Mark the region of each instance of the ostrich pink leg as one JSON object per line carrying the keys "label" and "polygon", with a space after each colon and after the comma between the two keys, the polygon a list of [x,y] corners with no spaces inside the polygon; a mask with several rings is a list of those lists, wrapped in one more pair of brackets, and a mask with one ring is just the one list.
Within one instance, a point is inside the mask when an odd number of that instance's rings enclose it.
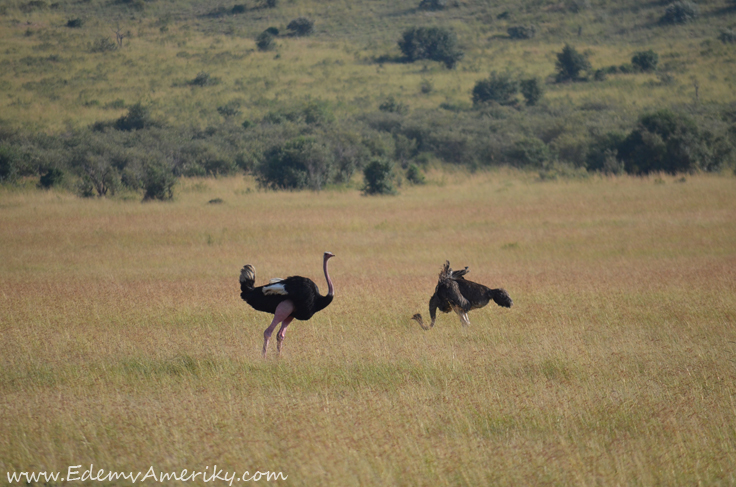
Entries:
{"label": "ostrich pink leg", "polygon": [[277,334],[277,350],[279,354],[282,348],[285,337],[286,328],[287,328],[293,319],[293,316],[290,316],[284,320],[280,329]]}
{"label": "ostrich pink leg", "polygon": [[291,321],[290,316],[294,309],[293,303],[289,300],[285,300],[278,305],[275,311],[273,321],[264,332],[264,342],[262,354],[265,359],[266,356],[269,340],[277,324],[287,320]]}

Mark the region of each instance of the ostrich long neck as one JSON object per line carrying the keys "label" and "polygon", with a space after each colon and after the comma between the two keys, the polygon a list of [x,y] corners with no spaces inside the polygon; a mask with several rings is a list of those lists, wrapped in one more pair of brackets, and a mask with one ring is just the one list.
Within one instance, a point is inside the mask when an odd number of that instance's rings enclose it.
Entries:
{"label": "ostrich long neck", "polygon": [[331,297],[335,296],[334,295],[334,289],[333,284],[328,273],[328,263],[329,259],[331,256],[326,255],[323,262],[323,266],[324,272],[328,287],[328,291],[327,295]]}

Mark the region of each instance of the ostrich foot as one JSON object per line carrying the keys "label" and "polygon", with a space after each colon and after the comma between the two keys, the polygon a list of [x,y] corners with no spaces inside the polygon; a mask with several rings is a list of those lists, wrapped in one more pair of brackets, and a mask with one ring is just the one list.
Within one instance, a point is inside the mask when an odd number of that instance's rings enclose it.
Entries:
{"label": "ostrich foot", "polygon": [[282,349],[285,337],[281,335],[277,335],[277,351],[280,355]]}

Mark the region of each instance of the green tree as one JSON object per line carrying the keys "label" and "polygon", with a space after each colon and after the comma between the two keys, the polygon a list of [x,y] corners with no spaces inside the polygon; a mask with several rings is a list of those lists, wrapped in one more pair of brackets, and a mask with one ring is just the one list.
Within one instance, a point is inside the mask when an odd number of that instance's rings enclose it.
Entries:
{"label": "green tree", "polygon": [[664,24],[680,24],[689,22],[698,17],[699,13],[698,7],[689,1],[676,1],[666,7],[664,15],[660,18],[660,22]]}
{"label": "green tree", "polygon": [[143,201],[159,200],[164,201],[173,199],[173,188],[176,184],[177,180],[172,171],[165,163],[149,163],[145,169],[143,181],[143,186],[145,190]]}
{"label": "green tree", "polygon": [[557,56],[556,67],[558,71],[556,78],[556,82],[575,81],[580,80],[580,73],[584,71],[591,71],[591,65],[589,61],[572,46],[566,44],[562,51]]}
{"label": "green tree", "polygon": [[397,192],[393,184],[393,163],[387,159],[374,158],[364,169],[364,185],[362,189],[365,195],[395,195]]}
{"label": "green tree", "polygon": [[114,127],[119,130],[128,131],[138,130],[152,127],[158,125],[151,116],[148,108],[141,105],[141,103],[137,103],[129,108],[127,115],[120,118],[115,122]]}
{"label": "green tree", "polygon": [[646,51],[635,52],[630,63],[640,71],[647,72],[656,70],[658,64],[659,58],[658,54],[651,50]]}
{"label": "green tree", "polygon": [[256,177],[261,186],[273,189],[307,189],[319,190],[326,184],[331,182],[333,170],[332,156],[325,146],[312,137],[298,137],[280,145],[273,147],[266,152],[262,161],[255,167]]}
{"label": "green tree", "polygon": [[525,99],[527,106],[534,106],[540,101],[544,93],[541,82],[536,78],[531,78],[520,81],[520,90]]}
{"label": "green tree", "polygon": [[643,174],[659,171],[664,171],[670,173],[688,172],[699,169],[709,169],[702,158],[708,150],[707,144],[696,123],[689,116],[677,114],[669,110],[660,111],[643,115],[636,126],[620,144],[618,150],[618,157],[624,161],[626,172],[636,174]]}
{"label": "green tree", "polygon": [[291,21],[287,26],[287,30],[294,36],[298,37],[311,35],[313,31],[314,22],[304,17],[300,17],[296,19]]}
{"label": "green tree", "polygon": [[261,32],[256,39],[256,44],[257,48],[261,51],[267,51],[271,50],[275,48],[275,44],[274,40],[275,38],[273,34],[267,30]]}
{"label": "green tree", "polygon": [[513,105],[517,103],[516,95],[519,90],[519,83],[512,79],[510,75],[505,73],[499,74],[492,72],[489,78],[477,82],[473,88],[472,99],[474,105],[478,105],[489,102],[495,102],[504,105]]}
{"label": "green tree", "polygon": [[413,62],[426,59],[443,62],[449,70],[454,68],[464,54],[459,48],[457,42],[457,37],[454,32],[444,28],[438,27],[415,27],[405,31],[398,43],[400,49],[408,62]]}

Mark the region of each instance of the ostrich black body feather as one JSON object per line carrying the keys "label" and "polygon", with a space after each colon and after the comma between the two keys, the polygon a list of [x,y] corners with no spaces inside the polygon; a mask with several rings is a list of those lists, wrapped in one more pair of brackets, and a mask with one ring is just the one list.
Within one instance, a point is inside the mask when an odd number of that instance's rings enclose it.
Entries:
{"label": "ostrich black body feather", "polygon": [[513,304],[512,299],[504,289],[492,289],[484,285],[467,280],[464,276],[469,272],[468,266],[461,270],[453,271],[447,261],[440,273],[435,291],[429,302],[429,310],[431,321],[430,327],[425,327],[420,314],[412,316],[423,328],[428,329],[434,326],[437,309],[445,313],[455,311],[460,317],[464,325],[469,323],[466,315],[468,311],[484,307],[492,300],[499,306],[510,308]]}
{"label": "ostrich black body feather", "polygon": [[328,306],[334,300],[332,295],[321,296],[317,285],[310,279],[300,276],[292,276],[285,279],[276,281],[264,286],[253,287],[254,280],[247,280],[241,281],[241,298],[256,310],[273,314],[280,303],[286,299],[292,300],[294,306],[293,318],[305,321],[310,319],[314,314]]}

